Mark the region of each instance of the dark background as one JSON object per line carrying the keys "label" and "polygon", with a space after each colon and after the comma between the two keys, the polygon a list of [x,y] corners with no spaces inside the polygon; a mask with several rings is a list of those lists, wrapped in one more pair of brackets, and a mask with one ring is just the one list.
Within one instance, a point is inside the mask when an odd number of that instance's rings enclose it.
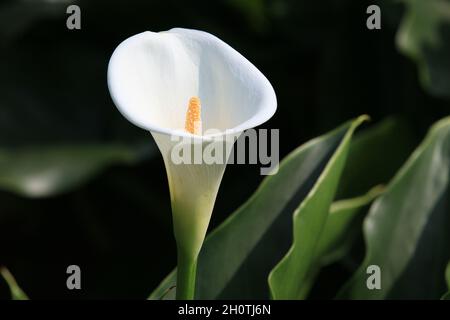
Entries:
{"label": "dark background", "polygon": [[[243,54],[265,74],[275,88],[278,100],[277,114],[262,127],[280,129],[280,157],[312,138],[328,131],[351,118],[367,113],[375,124],[390,115],[402,118],[412,130],[411,146],[418,144],[431,124],[448,113],[449,101],[427,93],[420,84],[416,63],[399,53],[395,43],[395,35],[404,12],[403,4],[393,1],[338,0],[320,1],[293,0],[253,1],[226,0],[220,1],[9,1],[0,3],[0,264],[8,267],[26,293],[33,299],[56,298],[146,298],[177,262],[172,230],[169,196],[163,162],[150,135],[126,122],[111,102],[106,83],[107,62],[116,46],[127,37],[146,30],[161,31],[175,27],[196,28],[215,34]],[[74,186],[40,197],[28,197],[2,184],[2,177],[16,166],[21,170],[32,170],[34,162],[22,163],[20,151],[26,149],[39,159],[43,150],[104,144],[119,144],[134,147],[136,160],[128,163],[106,163]],[[249,197],[262,179],[257,165],[227,167],[211,223],[213,228]],[[374,2],[382,7],[382,30],[366,29],[366,7]],[[82,290],[69,291],[66,287],[66,267],[71,264],[80,265],[82,272]],[[81,7],[81,30],[67,30],[66,25],[66,6],[73,3]],[[348,275],[338,266],[332,266],[330,281],[338,283]],[[318,284],[312,296],[326,297],[329,292]],[[0,279],[0,298],[8,298],[7,285]],[[15,156],[16,161],[1,161],[5,154]],[[71,158],[83,165],[87,158]]]}

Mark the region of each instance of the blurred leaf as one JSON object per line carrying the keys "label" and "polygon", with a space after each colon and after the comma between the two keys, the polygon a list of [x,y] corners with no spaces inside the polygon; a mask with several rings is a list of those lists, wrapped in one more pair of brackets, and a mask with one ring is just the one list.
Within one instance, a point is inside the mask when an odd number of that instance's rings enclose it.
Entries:
{"label": "blurred leaf", "polygon": [[445,272],[445,277],[447,285],[447,288],[449,291],[442,296],[441,299],[442,300],[450,300],[450,262],[447,265]]}
{"label": "blurred leaf", "polygon": [[18,285],[15,279],[8,269],[4,267],[0,267],[0,275],[4,278],[8,285],[11,293],[11,296],[12,300],[29,300],[29,298],[28,297]]}
{"label": "blurred leaf", "polygon": [[112,145],[83,145],[24,148],[0,150],[0,189],[10,191],[27,197],[40,197],[49,196],[65,192],[80,185],[97,173],[110,165],[124,163],[129,164],[134,162],[139,158],[142,148],[128,146]]}
{"label": "blurred leaf", "polygon": [[403,0],[406,6],[406,13],[397,34],[397,45],[402,52],[415,60],[418,64],[422,82],[426,89],[432,94],[442,97],[450,98],[450,2],[447,0]]}
{"label": "blurred leaf", "polygon": [[[449,203],[450,146],[450,118],[445,118],[434,125],[425,139],[394,178],[382,196],[374,202],[364,222],[364,233],[367,249],[365,260],[358,270],[342,290],[338,297],[351,299],[418,298],[439,299],[445,290],[445,282],[442,276],[450,256],[448,248],[450,244],[450,237],[448,230],[450,226]],[[366,286],[367,275],[366,270],[369,265],[378,265],[381,269],[381,290],[369,290]]]}
{"label": "blurred leaf", "polygon": [[96,42],[90,42],[85,34],[80,37],[78,32],[67,32],[65,24],[67,1],[63,0],[49,1],[34,1],[25,0],[6,3],[0,6],[0,18],[5,15],[15,21],[12,26],[29,23],[33,25],[36,20],[48,20],[51,29],[59,21],[51,21],[50,17],[58,15],[61,22],[61,32],[50,33],[44,25],[36,28],[23,26],[18,37],[0,49],[0,60],[9,62],[0,64],[0,188],[26,196],[35,197],[49,196],[62,193],[79,186],[110,165],[117,163],[132,163],[139,157],[144,158],[153,154],[154,146],[148,132],[135,127],[124,119],[114,106],[109,96],[106,84],[106,75],[108,59],[112,51]]}
{"label": "blurred leaf", "polygon": [[450,290],[450,261],[447,265],[445,273],[445,277],[448,289]]}
{"label": "blurred leaf", "polygon": [[[276,175],[266,177],[253,196],[207,237],[199,257],[197,277],[197,290],[196,297],[200,299],[229,298],[269,298],[269,290],[267,282],[267,277],[271,269],[282,257],[292,242],[292,235],[284,230],[292,228],[292,213],[309,192],[317,180],[335,151],[343,142],[344,137],[347,144],[350,135],[361,121],[360,119],[351,124],[346,124],[328,134],[313,140],[303,145],[294,151],[281,162],[279,170]],[[168,288],[175,285],[176,278],[173,271],[151,295],[149,299],[159,299]]]}
{"label": "blurred leaf", "polygon": [[331,204],[335,196],[341,174],[344,167],[349,148],[352,135],[357,126],[367,118],[361,117],[353,123],[343,139],[340,145],[327,164],[314,186],[300,205],[293,215],[293,241],[292,245],[287,253],[271,272],[268,279],[272,298],[277,299],[299,299],[304,298],[306,293],[304,284],[313,269],[318,252],[320,239],[323,234],[329,213]]}
{"label": "blurred leaf", "polygon": [[76,4],[77,1],[63,0],[17,0],[13,1],[8,1],[0,5],[0,40],[16,37],[38,21],[50,18],[59,18],[64,17],[67,6],[71,4]]}
{"label": "blurred leaf", "polygon": [[236,8],[239,11],[246,17],[254,30],[259,31],[265,28],[266,20],[266,5],[263,0],[248,0],[244,1],[236,0],[228,0],[229,4]]}
{"label": "blurred leaf", "polygon": [[449,291],[441,297],[441,300],[450,300],[450,261],[447,265],[445,273],[446,283],[447,281],[447,287]]}
{"label": "blurred leaf", "polygon": [[409,125],[402,119],[394,117],[390,117],[356,134],[351,143],[348,157],[340,180],[336,199],[342,199],[354,197],[364,194],[374,186],[380,184],[387,184],[405,161],[414,149],[414,140],[412,131]]}

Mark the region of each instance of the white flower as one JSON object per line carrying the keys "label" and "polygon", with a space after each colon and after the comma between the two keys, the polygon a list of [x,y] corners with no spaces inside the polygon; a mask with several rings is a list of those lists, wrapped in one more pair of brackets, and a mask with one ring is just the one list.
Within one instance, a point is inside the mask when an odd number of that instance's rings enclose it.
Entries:
{"label": "white flower", "polygon": [[[215,36],[201,31],[177,28],[162,32],[144,32],[131,37],[120,44],[112,55],[108,69],[108,86],[114,102],[121,113],[130,121],[136,125],[151,132],[163,156],[169,181],[175,234],[179,257],[196,260],[205,236],[219,186],[226,166],[226,162],[217,164],[174,164],[171,157],[172,150],[179,142],[172,137],[191,138],[194,143],[205,146],[217,137],[227,137],[240,134],[244,130],[257,126],[268,120],[276,111],[276,96],[271,85],[261,72],[239,53]],[[219,131],[210,135],[185,131],[188,104],[192,97],[198,97],[201,102],[201,126],[204,133],[214,129]],[[226,139],[229,145],[235,141]]]}

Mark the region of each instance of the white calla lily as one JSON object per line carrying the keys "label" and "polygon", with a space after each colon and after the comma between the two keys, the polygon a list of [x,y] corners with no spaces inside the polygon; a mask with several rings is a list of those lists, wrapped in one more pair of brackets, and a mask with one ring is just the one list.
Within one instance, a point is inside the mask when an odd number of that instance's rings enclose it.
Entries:
{"label": "white calla lily", "polygon": [[[172,158],[172,152],[181,142],[175,138],[191,138],[192,144],[199,144],[203,147],[222,140],[230,147],[235,141],[227,138],[238,135],[245,130],[259,125],[268,120],[276,111],[276,96],[271,85],[261,72],[239,53],[215,36],[201,31],[178,28],[163,32],[144,32],[128,38],[117,47],[111,58],[108,69],[108,86],[115,105],[126,118],[136,125],[151,132],[164,158],[170,188],[175,234],[178,252],[178,269],[177,298],[193,298],[197,257],[204,239],[218,190],[231,148],[226,148],[225,160],[220,163],[176,164]],[[204,134],[194,134],[185,130],[187,108],[191,97],[198,97],[201,102],[201,126]]]}

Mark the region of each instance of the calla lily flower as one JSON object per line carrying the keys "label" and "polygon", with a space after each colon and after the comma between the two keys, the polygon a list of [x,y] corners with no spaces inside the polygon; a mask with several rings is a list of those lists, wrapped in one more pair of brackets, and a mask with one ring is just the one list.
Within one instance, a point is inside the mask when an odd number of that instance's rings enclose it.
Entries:
{"label": "calla lily flower", "polygon": [[191,164],[187,163],[173,163],[173,149],[180,147],[180,139],[189,138],[190,143],[206,147],[212,143],[223,141],[229,146],[236,140],[227,138],[238,135],[245,130],[259,125],[268,120],[276,111],[276,97],[272,86],[262,73],[238,52],[216,37],[208,33],[194,30],[176,28],[163,32],[144,32],[128,38],[117,47],[111,58],[108,69],[108,86],[115,105],[126,118],[136,125],[151,132],[163,156],[169,182],[175,235],[178,252],[177,298],[191,299],[194,295],[196,261],[206,233],[217,194],[231,148],[226,148],[225,161],[214,163]]}

